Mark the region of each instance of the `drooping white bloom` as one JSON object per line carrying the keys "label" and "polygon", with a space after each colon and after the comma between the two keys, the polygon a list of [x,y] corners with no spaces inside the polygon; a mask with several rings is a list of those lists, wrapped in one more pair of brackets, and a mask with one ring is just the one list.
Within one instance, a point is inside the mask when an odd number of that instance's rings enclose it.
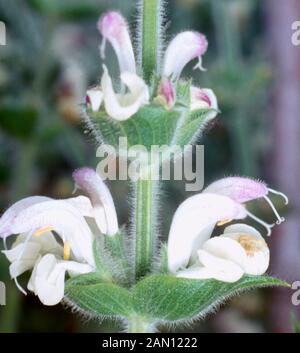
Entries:
{"label": "drooping white bloom", "polygon": [[[249,178],[243,177],[228,177],[219,180],[211,184],[201,192],[206,193],[215,193],[221,195],[227,196],[239,203],[243,204],[256,199],[264,198],[270,206],[274,213],[277,219],[276,224],[282,223],[285,219],[280,216],[274,205],[268,196],[269,192],[281,196],[284,200],[286,205],[288,203],[288,199],[286,195],[280,192],[273,189],[267,187],[266,184],[260,181]],[[269,224],[265,222],[247,210],[248,216],[255,220],[267,229],[267,234],[270,235],[271,233],[271,229],[275,224]]]}
{"label": "drooping white bloom", "polygon": [[206,52],[208,44],[206,38],[203,34],[196,32],[191,31],[187,31],[179,34],[173,39],[167,48],[164,59],[163,76],[175,80],[179,78],[184,67],[191,61],[197,57],[199,61],[195,68],[199,68],[203,71],[202,62],[202,55]]}
{"label": "drooping white bloom", "polygon": [[98,23],[98,28],[103,37],[103,41],[101,47],[101,55],[103,59],[104,57],[106,41],[108,40],[111,44],[117,56],[120,68],[121,73],[128,72],[134,74],[136,73],[136,66],[134,54],[132,44],[129,33],[127,23],[123,16],[119,13],[114,11],[110,11],[103,15],[100,19]]}
{"label": "drooping white bloom", "polygon": [[116,94],[113,88],[112,81],[109,75],[106,67],[104,65],[104,72],[102,78],[101,83],[103,94],[105,109],[108,115],[113,118],[120,121],[126,120],[136,113],[142,106],[149,103],[149,94],[148,87],[142,79],[136,75],[129,72],[123,72],[121,75],[121,79],[124,84],[128,87],[129,92],[124,94]]}
{"label": "drooping white bloom", "polygon": [[213,194],[198,194],[187,199],[179,206],[173,218],[170,230],[168,242],[168,260],[169,270],[173,273],[186,266],[197,249],[210,237],[213,230],[217,223],[235,219],[241,219],[246,217],[246,213],[244,207],[225,196]]}
{"label": "drooping white bloom", "polygon": [[[45,305],[54,305],[62,300],[64,293],[65,272],[72,276],[94,271],[95,265],[93,250],[93,244],[94,236],[85,217],[94,218],[101,232],[105,231],[110,235],[116,234],[118,227],[117,218],[112,198],[109,191],[95,171],[88,168],[83,168],[76,171],[74,175],[76,186],[84,190],[90,198],[83,196],[62,200],[56,200],[46,197],[37,196],[24,199],[11,206],[0,218],[0,236],[4,239],[11,235],[19,234],[11,249],[2,251],[10,262],[10,274],[20,289],[24,291],[17,282],[17,277],[26,271],[33,269],[28,289],[36,294]],[[56,239],[53,234],[58,235]]]}
{"label": "drooping white bloom", "polygon": [[180,277],[198,279],[214,279],[225,282],[237,282],[244,274],[255,275],[261,275],[265,273],[269,265],[270,257],[270,253],[267,244],[259,232],[254,228],[244,224],[236,224],[225,228],[224,233],[219,236],[211,238],[204,243],[198,250],[198,262],[193,266],[187,269],[178,272],[177,276]]}

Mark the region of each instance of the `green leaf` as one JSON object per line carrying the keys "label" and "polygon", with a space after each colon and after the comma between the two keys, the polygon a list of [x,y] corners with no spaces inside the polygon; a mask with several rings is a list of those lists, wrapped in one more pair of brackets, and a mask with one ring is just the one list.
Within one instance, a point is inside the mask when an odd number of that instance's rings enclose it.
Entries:
{"label": "green leaf", "polygon": [[113,283],[104,281],[100,278],[98,273],[91,273],[83,275],[77,276],[71,279],[66,282],[65,293],[66,299],[74,304],[81,309],[93,315],[105,317],[116,318],[121,316],[123,317],[127,317],[131,315],[133,311],[132,299],[131,294],[128,290],[121,287]]}
{"label": "green leaf", "polygon": [[146,318],[154,320],[170,321],[187,320],[197,317],[203,316],[219,304],[223,302],[228,298],[241,291],[248,290],[253,288],[271,286],[288,286],[287,283],[275,278],[264,276],[245,276],[239,281],[235,283],[226,283],[213,280],[195,280],[178,278],[168,275],[154,275],[145,279],[136,285],[134,292],[134,302],[136,310],[139,314]]}
{"label": "green leaf", "polygon": [[150,151],[152,145],[169,145],[173,137],[176,127],[177,122],[180,116],[180,113],[176,111],[168,111],[162,107],[158,106],[145,106],[139,110],[136,114],[129,119],[122,122],[116,121],[106,116],[105,112],[87,112],[90,115],[91,121],[99,132],[102,139],[105,143],[117,147],[119,143],[119,137],[127,137],[128,143],[128,148],[135,145],[143,145]]}

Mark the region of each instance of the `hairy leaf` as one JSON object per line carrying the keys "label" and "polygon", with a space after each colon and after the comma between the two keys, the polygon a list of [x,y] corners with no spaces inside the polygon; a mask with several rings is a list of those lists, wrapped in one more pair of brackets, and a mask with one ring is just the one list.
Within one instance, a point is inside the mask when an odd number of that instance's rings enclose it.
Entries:
{"label": "hairy leaf", "polygon": [[137,312],[146,317],[154,320],[171,321],[186,320],[203,316],[214,307],[240,291],[247,290],[258,287],[275,286],[288,286],[288,284],[278,279],[266,276],[245,276],[239,281],[235,283],[226,283],[213,280],[197,280],[178,278],[167,275],[155,275],[145,279],[138,284],[134,290],[134,303]]}

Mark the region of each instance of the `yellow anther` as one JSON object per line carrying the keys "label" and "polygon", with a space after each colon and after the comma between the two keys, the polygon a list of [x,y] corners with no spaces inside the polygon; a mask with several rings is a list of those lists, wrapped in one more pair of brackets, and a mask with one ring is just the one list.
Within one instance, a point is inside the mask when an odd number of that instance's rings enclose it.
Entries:
{"label": "yellow anther", "polygon": [[259,239],[252,235],[248,234],[240,234],[238,240],[239,244],[243,247],[246,252],[248,256],[252,257],[257,252],[261,251],[266,245],[265,241],[263,239]]}
{"label": "yellow anther", "polygon": [[217,226],[222,226],[226,224],[231,222],[233,220],[231,219],[226,219],[222,221],[219,221],[217,224]]}
{"label": "yellow anther", "polygon": [[53,231],[53,228],[50,226],[49,226],[39,229],[33,233],[33,237],[37,237],[47,232]]}
{"label": "yellow anther", "polygon": [[70,258],[71,248],[69,242],[65,241],[64,244],[63,252],[63,256],[64,260],[69,260]]}

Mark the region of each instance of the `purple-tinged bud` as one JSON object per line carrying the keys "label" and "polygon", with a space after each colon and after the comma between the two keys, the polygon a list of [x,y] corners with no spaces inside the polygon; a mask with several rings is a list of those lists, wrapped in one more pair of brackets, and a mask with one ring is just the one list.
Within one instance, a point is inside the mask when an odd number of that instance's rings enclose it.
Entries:
{"label": "purple-tinged bud", "polygon": [[193,86],[192,85],[190,92],[191,97],[191,101],[190,110],[192,111],[202,109],[212,109],[211,111],[207,113],[207,121],[210,120],[214,119],[218,113],[218,104],[217,99],[214,93],[211,89],[203,88],[203,89]]}
{"label": "purple-tinged bud", "polygon": [[161,82],[157,92],[158,94],[157,98],[166,108],[171,109],[175,104],[175,94],[174,89],[171,83],[168,79],[164,78]]}
{"label": "purple-tinged bud", "polygon": [[175,80],[179,78],[184,67],[191,61],[196,58],[200,59],[199,60],[198,64],[194,67],[204,70],[202,66],[202,55],[207,51],[208,43],[206,37],[202,34],[197,32],[187,31],[179,34],[173,39],[167,48],[164,61],[163,74],[166,77],[170,77]]}

